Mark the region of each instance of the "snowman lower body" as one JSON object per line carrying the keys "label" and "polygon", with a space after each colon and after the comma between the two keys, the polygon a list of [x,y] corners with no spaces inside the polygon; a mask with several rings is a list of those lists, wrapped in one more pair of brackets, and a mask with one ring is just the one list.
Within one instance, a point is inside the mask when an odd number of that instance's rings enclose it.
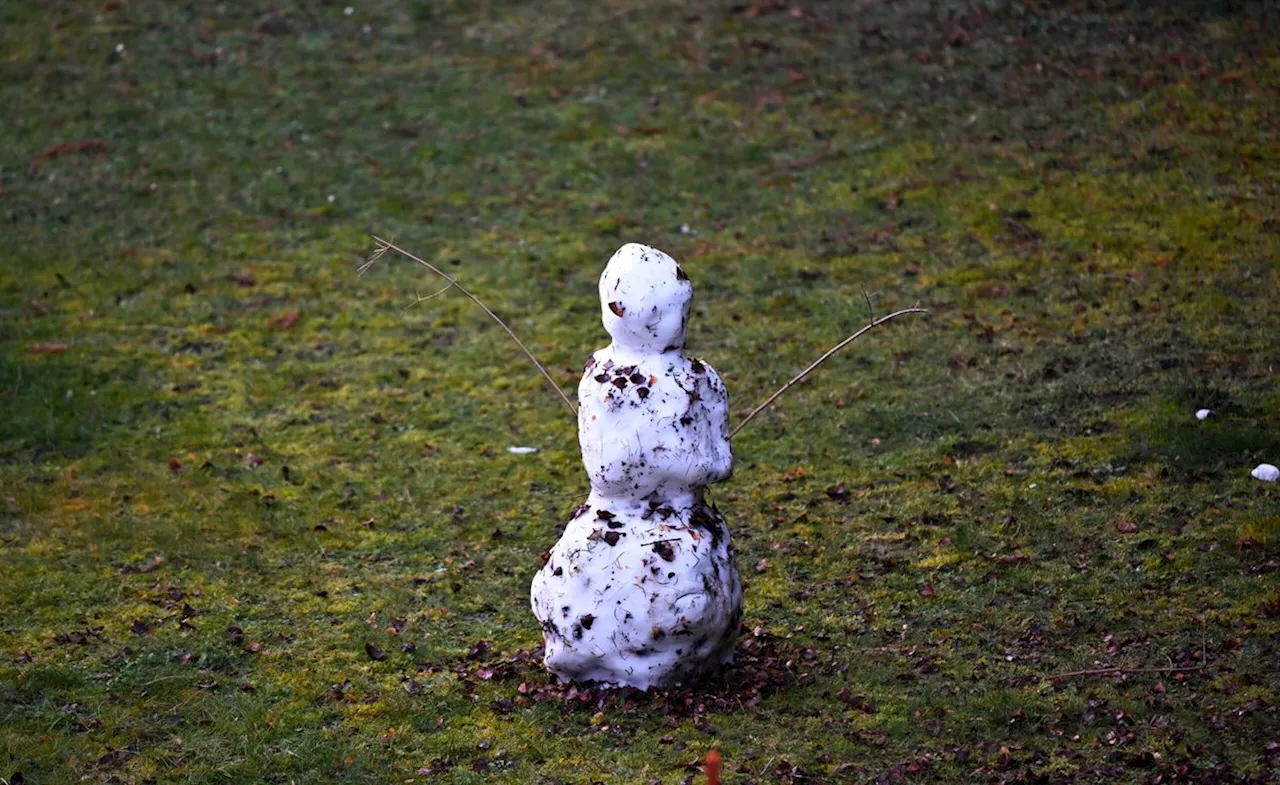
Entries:
{"label": "snowman lower body", "polygon": [[603,498],[593,492],[586,504],[580,506],[531,583],[532,608],[543,629],[546,668],[561,680],[647,688],[668,686],[714,672],[731,660],[742,613],[742,590],[727,527],[718,512],[697,497],[678,505]]}

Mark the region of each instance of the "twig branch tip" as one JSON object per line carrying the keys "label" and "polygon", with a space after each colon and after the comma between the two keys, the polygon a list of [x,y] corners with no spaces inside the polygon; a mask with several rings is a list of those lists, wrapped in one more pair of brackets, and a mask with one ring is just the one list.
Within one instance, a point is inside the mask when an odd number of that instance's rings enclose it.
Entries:
{"label": "twig branch tip", "polygon": [[577,409],[565,393],[523,342],[499,316],[476,296],[455,279],[431,263],[385,239],[376,235],[371,235],[376,247],[370,258],[358,269],[361,274],[370,268],[387,253],[392,251],[428,269],[446,281],[448,285],[428,298],[419,298],[418,302],[437,296],[452,288],[456,288],[481,309],[501,327],[535,366],[547,382],[558,395],[572,414],[576,417]]}
{"label": "twig branch tip", "polygon": [[785,384],[749,413],[731,432],[729,438],[731,439],[759,414],[790,388],[804,379],[814,370],[832,356],[864,334],[877,327],[900,316],[909,314],[928,313],[927,309],[920,309],[918,301],[915,306],[894,312],[874,320],[833,347],[812,363],[804,370]]}

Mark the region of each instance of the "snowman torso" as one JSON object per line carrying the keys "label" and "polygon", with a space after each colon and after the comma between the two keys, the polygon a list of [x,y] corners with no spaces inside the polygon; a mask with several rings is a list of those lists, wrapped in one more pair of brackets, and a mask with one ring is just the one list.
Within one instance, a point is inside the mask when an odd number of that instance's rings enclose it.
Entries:
{"label": "snowman torso", "polygon": [[728,478],[733,464],[727,436],[727,392],[712,366],[673,350],[628,363],[626,357],[616,359],[608,347],[592,356],[579,386],[579,439],[584,465],[596,493],[618,498],[655,498],[663,502],[686,496],[706,485]]}
{"label": "snowman torso", "polygon": [[726,479],[733,468],[728,436],[728,400],[723,384],[711,366],[683,354],[683,339],[691,288],[675,260],[653,249],[633,244],[622,247],[610,262],[601,281],[602,313],[615,342],[589,359],[579,389],[579,439],[592,490],[587,502],[579,507],[532,582],[532,606],[544,633],[546,667],[562,679],[641,687],[664,686],[712,671],[730,659],[742,611],[741,587],[727,528],[718,511],[703,500],[704,485]]}

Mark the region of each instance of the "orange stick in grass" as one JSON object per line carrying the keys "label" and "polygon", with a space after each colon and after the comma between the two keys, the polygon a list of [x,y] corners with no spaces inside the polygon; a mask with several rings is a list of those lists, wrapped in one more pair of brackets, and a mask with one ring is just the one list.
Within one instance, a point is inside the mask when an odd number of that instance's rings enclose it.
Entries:
{"label": "orange stick in grass", "polygon": [[721,756],[717,749],[712,749],[706,754],[705,761],[708,785],[719,785],[719,768],[721,760]]}

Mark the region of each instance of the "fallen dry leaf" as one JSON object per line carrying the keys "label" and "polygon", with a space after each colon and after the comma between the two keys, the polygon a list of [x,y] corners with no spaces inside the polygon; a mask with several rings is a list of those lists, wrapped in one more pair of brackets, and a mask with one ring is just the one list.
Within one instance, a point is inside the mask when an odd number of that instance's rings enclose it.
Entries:
{"label": "fallen dry leaf", "polygon": [[31,353],[36,354],[51,354],[64,352],[69,349],[69,345],[64,343],[36,343],[31,348]]}
{"label": "fallen dry leaf", "polygon": [[108,146],[105,141],[98,139],[83,139],[60,144],[52,145],[45,148],[34,157],[31,165],[33,169],[38,169],[45,163],[68,155],[107,152]]}
{"label": "fallen dry leaf", "polygon": [[287,329],[295,325],[300,316],[299,310],[291,310],[273,319],[269,323],[273,329]]}

